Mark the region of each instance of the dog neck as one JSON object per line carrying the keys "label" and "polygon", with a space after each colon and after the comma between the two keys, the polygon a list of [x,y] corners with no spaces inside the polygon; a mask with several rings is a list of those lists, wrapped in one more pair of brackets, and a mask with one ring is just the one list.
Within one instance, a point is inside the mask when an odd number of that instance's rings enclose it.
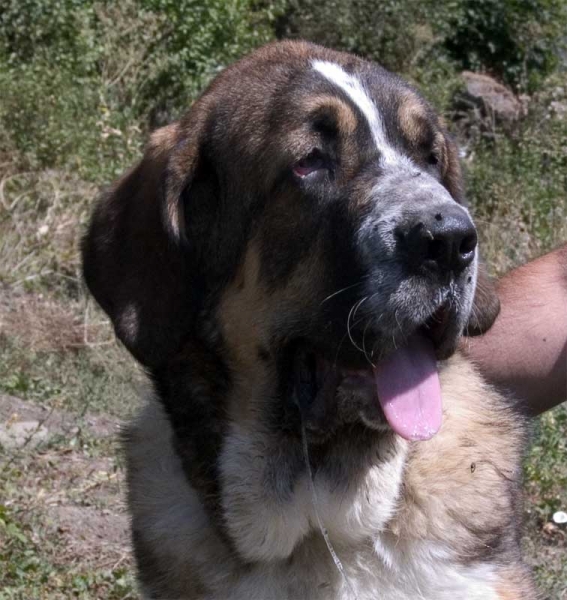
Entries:
{"label": "dog neck", "polygon": [[[257,417],[262,406],[266,407],[260,421],[236,417],[231,410],[245,394],[250,395],[250,382],[233,379],[220,352],[210,352],[205,345],[192,342],[165,368],[152,373],[156,393],[168,417],[172,431],[171,445],[181,463],[186,479],[198,495],[211,523],[224,541],[246,561],[288,557],[293,549],[318,526],[317,511],[323,511],[324,527],[344,541],[356,542],[381,529],[392,514],[399,495],[407,444],[391,432],[375,431],[358,422],[330,423],[328,435],[311,439],[308,433],[310,467],[320,506],[313,505],[301,432],[302,422],[300,410],[290,397],[274,403],[275,389],[258,389],[256,398],[248,399]],[[335,531],[337,524],[348,525],[344,531]],[[259,504],[266,514],[258,515]],[[360,489],[367,489],[366,494],[359,495]],[[342,514],[344,510],[351,511],[352,515]]]}

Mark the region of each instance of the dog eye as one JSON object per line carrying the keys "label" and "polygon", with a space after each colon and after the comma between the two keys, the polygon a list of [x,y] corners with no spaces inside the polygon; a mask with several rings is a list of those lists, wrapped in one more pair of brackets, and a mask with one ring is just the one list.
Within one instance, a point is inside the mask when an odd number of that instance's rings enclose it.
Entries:
{"label": "dog eye", "polygon": [[300,160],[294,165],[293,170],[294,174],[302,178],[307,176],[314,172],[318,171],[327,167],[327,162],[322,153],[316,149]]}
{"label": "dog eye", "polygon": [[427,163],[430,165],[434,166],[438,165],[439,161],[438,157],[434,153],[430,153],[427,158]]}

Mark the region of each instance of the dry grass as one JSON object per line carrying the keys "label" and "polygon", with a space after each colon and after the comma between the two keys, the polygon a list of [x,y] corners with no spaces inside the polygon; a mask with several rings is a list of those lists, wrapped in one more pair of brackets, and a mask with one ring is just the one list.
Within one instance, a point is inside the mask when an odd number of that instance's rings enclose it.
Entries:
{"label": "dry grass", "polygon": [[[84,328],[76,313],[70,306],[41,295],[26,294],[17,296],[0,314],[0,332],[9,337],[24,340],[32,352],[40,351],[63,352],[85,347]],[[5,297],[4,302],[8,304]]]}
{"label": "dry grass", "polygon": [[[126,417],[138,403],[132,382],[141,377],[133,360],[116,341],[109,321],[88,297],[82,284],[79,243],[98,188],[72,168],[38,169],[13,149],[0,128],[0,390],[69,416],[66,420],[83,426],[83,433],[70,429],[44,446],[0,458],[0,559],[9,558],[10,568],[0,578],[10,577],[11,592],[0,591],[0,600],[18,598],[133,598],[128,561],[121,546],[103,545],[112,538],[119,509],[120,468],[114,447],[103,434],[83,425],[91,412]],[[567,239],[567,195],[558,182],[564,174],[553,172],[546,181],[541,167],[546,152],[530,150],[531,134],[525,134],[526,146],[515,148],[504,145],[482,155],[470,154],[468,160],[478,202],[475,206],[484,259],[498,275]],[[528,526],[525,544],[529,559],[536,568],[542,586],[553,600],[567,599],[567,552],[564,530],[548,527],[552,510],[567,508],[567,464],[565,444],[567,437],[567,411],[560,409],[541,418],[539,434],[527,464]],[[124,38],[130,54],[109,56],[102,67],[105,88],[100,114],[96,116],[94,148],[121,139],[114,164],[125,168],[137,154],[142,128],[135,121],[120,130],[106,100],[108,91],[143,87],[145,38],[138,35],[144,21],[138,20],[129,1],[125,9],[105,8],[106,44],[113,46]],[[517,151],[531,177],[517,177],[506,170],[516,159]],[[564,141],[554,133],[554,165],[561,165],[561,153],[567,151]],[[149,37],[157,23],[147,22]],[[107,181],[106,173],[91,179]],[[83,137],[78,126],[74,136]]]}
{"label": "dry grass", "polygon": [[86,414],[82,417],[53,408],[47,409],[0,394],[0,426],[8,428],[19,421],[40,423],[46,434],[39,443],[30,443],[4,452],[0,446],[0,483],[3,491],[0,511],[0,599],[31,599],[103,598],[123,600],[136,598],[130,572],[131,560],[123,498],[123,473],[115,445],[117,422],[107,418]]}
{"label": "dry grass", "polygon": [[97,194],[96,187],[67,172],[51,171],[10,173],[7,168],[0,180],[0,282],[9,285],[12,290],[23,291],[45,289],[77,299],[80,295],[81,268],[79,254],[79,247],[82,227],[88,216],[90,204]]}
{"label": "dry grass", "polygon": [[86,411],[103,412],[121,417],[129,415],[137,404],[137,398],[143,376],[135,361],[116,339],[110,323],[92,300],[68,301],[47,292],[41,294],[12,292],[8,286],[0,287],[0,391],[83,415]]}
{"label": "dry grass", "polygon": [[[523,211],[519,204],[510,203],[501,206],[490,215],[490,220],[483,219],[482,216],[474,218],[479,232],[479,246],[481,250],[481,255],[494,275],[500,276],[514,268],[558,246],[567,240],[567,204],[559,198],[554,216],[556,224],[552,229],[553,235],[544,239],[539,238],[533,234],[536,227],[533,219]],[[512,195],[515,190],[509,190]]]}
{"label": "dry grass", "polygon": [[70,300],[65,301],[48,294],[9,294],[0,292],[0,334],[20,340],[32,352],[64,352],[88,348],[92,349],[117,344],[109,319],[96,306],[92,300],[86,299],[79,302]]}

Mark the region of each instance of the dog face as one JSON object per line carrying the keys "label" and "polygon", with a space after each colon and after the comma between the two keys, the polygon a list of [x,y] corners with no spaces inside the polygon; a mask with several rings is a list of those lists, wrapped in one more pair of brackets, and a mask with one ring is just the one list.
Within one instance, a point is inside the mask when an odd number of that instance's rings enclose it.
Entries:
{"label": "dog face", "polygon": [[[421,417],[390,414],[382,396],[401,396],[397,379],[427,385],[432,363],[453,353],[461,333],[486,331],[498,313],[498,302],[478,262],[476,231],[463,201],[457,151],[433,110],[412,87],[373,63],[304,43],[286,42],[265,47],[221,73],[182,120],[154,133],[142,161],[116,184],[96,209],[84,245],[85,277],[91,291],[113,320],[118,337],[151,372],[176,433],[176,447],[196,488],[208,497],[219,497],[220,452],[231,425],[240,424],[280,441],[288,435],[295,453],[300,423],[306,427],[310,442],[324,448],[382,434],[390,426],[407,438],[424,438],[434,434],[437,406]],[[416,399],[397,405],[408,412]]]}

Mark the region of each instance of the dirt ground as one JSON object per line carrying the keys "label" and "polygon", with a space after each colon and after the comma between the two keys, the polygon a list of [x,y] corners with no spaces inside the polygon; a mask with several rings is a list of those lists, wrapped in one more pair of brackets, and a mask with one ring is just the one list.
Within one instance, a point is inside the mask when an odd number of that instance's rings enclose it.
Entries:
{"label": "dirt ground", "polygon": [[[68,598],[126,600],[137,598],[135,588],[124,501],[124,474],[119,447],[120,420],[107,416],[87,413],[80,415],[0,393],[0,527],[0,562],[4,559],[9,563],[4,575],[0,564],[0,580],[4,576],[9,583],[10,594],[3,593],[0,584],[0,600],[61,599]],[[528,485],[526,497],[526,528],[523,542],[526,559],[535,569],[541,587],[549,600],[567,600],[567,558],[567,530],[548,521],[544,522],[534,509],[538,502],[537,490],[532,494]]]}
{"label": "dirt ground", "polygon": [[[24,556],[36,549],[39,555],[38,560],[49,563],[49,568],[41,567],[57,580],[58,569],[115,573],[130,570],[131,562],[127,518],[124,506],[123,470],[120,464],[117,440],[120,429],[118,421],[107,417],[87,414],[79,416],[59,410],[54,410],[6,395],[0,395],[0,440],[5,452],[0,455],[0,472],[9,474],[0,502],[26,537],[27,548],[20,553]],[[49,588],[40,587],[42,597],[49,598]]]}

